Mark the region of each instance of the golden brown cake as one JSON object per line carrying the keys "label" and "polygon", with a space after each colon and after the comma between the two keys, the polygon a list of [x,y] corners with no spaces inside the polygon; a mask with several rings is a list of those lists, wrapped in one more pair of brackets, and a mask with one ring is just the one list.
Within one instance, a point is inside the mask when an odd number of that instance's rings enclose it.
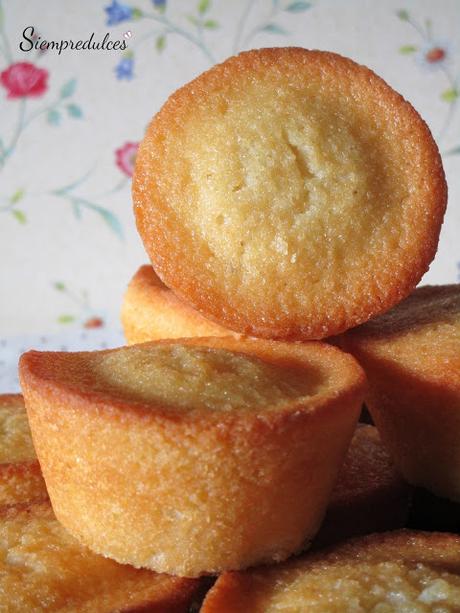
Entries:
{"label": "golden brown cake", "polygon": [[409,482],[423,486],[441,496],[460,502],[460,285],[421,287],[402,303],[384,315],[336,339],[339,344],[355,355],[368,373],[369,386],[366,403],[385,443],[402,473]]}
{"label": "golden brown cake", "polygon": [[67,353],[28,352],[21,357],[20,376],[35,444],[56,516],[69,531],[95,551],[125,563],[186,576],[243,568],[257,563],[279,561],[308,546],[319,527],[340,466],[355,428],[364,390],[364,374],[353,358],[333,347],[318,343],[299,344],[254,340],[239,340],[229,337],[162,341],[99,352]]}
{"label": "golden brown cake", "polygon": [[401,528],[405,526],[409,513],[412,489],[401,477],[381,441],[377,430],[374,426],[358,424],[343,465],[340,470],[338,479],[333,491],[325,518],[320,530],[314,541],[315,546],[322,546],[340,541],[350,537]]}
{"label": "golden brown cake", "polygon": [[240,335],[230,330],[226,329],[207,319],[187,304],[175,296],[173,292],[163,284],[150,265],[145,265],[140,267],[132,279],[125,294],[122,309],[121,318],[125,336],[128,344],[132,344],[167,338],[199,337],[210,336],[232,336],[239,337]]}
{"label": "golden brown cake", "polygon": [[11,504],[40,499],[44,500],[48,499],[46,488],[32,442],[23,397],[19,394],[5,394],[0,396],[0,507]]}
{"label": "golden brown cake", "polygon": [[49,503],[14,506],[0,510],[0,610],[10,613],[58,612],[63,613],[141,613],[186,613],[200,587],[199,581],[162,575],[146,570],[141,570],[109,560],[92,552],[78,543],[57,521]]}
{"label": "golden brown cake", "polygon": [[282,611],[286,613],[356,613],[360,612],[387,613],[452,613],[460,611],[460,537],[449,533],[428,533],[403,530],[359,538],[321,552],[304,556],[281,565],[256,569],[245,573],[225,573],[218,580],[205,599],[201,613],[273,613]]}
{"label": "golden brown cake", "polygon": [[132,187],[137,226],[156,273],[177,295],[207,317],[228,328],[252,336],[296,340],[324,338],[357,325],[395,305],[412,291],[434,257],[446,202],[446,185],[439,152],[426,124],[412,106],[370,70],[334,53],[296,48],[273,48],[244,52],[211,69],[174,93],[151,122],[137,155]]}

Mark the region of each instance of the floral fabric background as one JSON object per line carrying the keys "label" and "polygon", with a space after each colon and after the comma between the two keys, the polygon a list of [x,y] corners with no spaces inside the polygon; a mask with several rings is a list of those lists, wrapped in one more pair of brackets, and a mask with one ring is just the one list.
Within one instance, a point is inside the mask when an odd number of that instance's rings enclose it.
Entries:
{"label": "floral fabric background", "polygon": [[[136,150],[146,125],[171,92],[213,64],[240,50],[256,47],[293,45],[337,51],[371,67],[413,104],[429,124],[441,149],[449,185],[449,204],[438,254],[423,282],[442,283],[459,280],[460,243],[457,239],[460,217],[460,0],[308,0],[87,0],[76,2],[57,0],[0,0],[0,275],[0,391],[12,391],[17,387],[15,371],[18,353],[27,348],[95,348],[123,343],[118,319],[122,295],[131,276],[146,259],[134,227],[130,193],[130,182]],[[126,49],[40,49],[41,41],[88,40],[93,33],[93,42],[100,42],[108,32],[111,41],[124,41]],[[29,42],[22,36],[27,27]]]}

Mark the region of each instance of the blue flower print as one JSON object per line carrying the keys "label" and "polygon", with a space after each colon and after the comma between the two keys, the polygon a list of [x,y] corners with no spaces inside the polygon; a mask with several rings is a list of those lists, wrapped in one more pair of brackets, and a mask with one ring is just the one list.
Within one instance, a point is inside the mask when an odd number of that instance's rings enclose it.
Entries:
{"label": "blue flower print", "polygon": [[166,6],[166,0],[152,0],[152,2],[155,8],[160,9],[164,9]]}
{"label": "blue flower print", "polygon": [[129,6],[121,3],[116,0],[112,0],[112,3],[106,7],[104,9],[107,14],[107,25],[110,26],[115,25],[132,18],[133,9]]}
{"label": "blue flower print", "polygon": [[122,80],[131,80],[133,77],[134,60],[130,57],[126,57],[121,59],[119,63],[115,66],[115,71],[117,79]]}

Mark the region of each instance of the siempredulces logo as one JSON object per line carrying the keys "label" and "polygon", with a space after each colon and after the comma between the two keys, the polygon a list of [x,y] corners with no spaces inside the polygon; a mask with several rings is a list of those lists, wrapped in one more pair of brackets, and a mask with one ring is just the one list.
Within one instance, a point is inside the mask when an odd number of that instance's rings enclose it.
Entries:
{"label": "siempredulces logo", "polygon": [[108,31],[102,40],[97,40],[93,31],[88,39],[84,40],[60,39],[62,40],[47,40],[36,34],[33,26],[28,26],[23,30],[22,39],[19,45],[20,50],[24,52],[29,52],[35,50],[43,52],[48,51],[56,51],[59,55],[66,50],[75,50],[79,51],[83,50],[92,51],[122,51],[128,48],[125,40],[111,40]]}

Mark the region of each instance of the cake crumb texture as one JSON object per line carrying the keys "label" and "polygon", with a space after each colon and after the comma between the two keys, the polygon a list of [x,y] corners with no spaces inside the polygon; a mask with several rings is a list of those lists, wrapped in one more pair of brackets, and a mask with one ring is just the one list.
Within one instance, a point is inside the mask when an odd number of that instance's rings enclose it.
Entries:
{"label": "cake crumb texture", "polygon": [[20,394],[5,394],[0,396],[0,507],[7,505],[35,500],[47,500],[48,496],[45,484],[35,452],[32,440],[23,398]]}
{"label": "cake crumb texture", "polygon": [[354,355],[365,369],[369,383],[365,401],[383,440],[400,471],[409,482],[426,488],[435,494],[456,501],[460,500],[460,284],[452,285],[428,286],[418,288],[406,299],[385,314],[336,338],[334,342]]}
{"label": "cake crumb texture", "polygon": [[179,297],[220,325],[248,335],[298,340],[326,337],[348,329],[386,310],[411,292],[434,258],[445,207],[447,191],[440,155],[428,128],[412,106],[370,70],[336,54],[297,48],[272,48],[244,52],[211,69],[174,93],[153,119],[140,146],[133,181],[133,198],[138,230],[157,274]]}
{"label": "cake crumb texture", "polygon": [[73,353],[31,351],[21,357],[20,375],[38,455],[57,518],[74,535],[93,550],[123,563],[191,577],[279,561],[307,547],[320,526],[332,489],[359,417],[365,384],[363,371],[352,357],[324,343],[283,343],[274,341],[210,337],[159,341],[104,351]]}
{"label": "cake crumb texture", "polygon": [[246,573],[227,573],[221,576],[208,594],[201,613],[272,613],[283,611],[301,613],[314,611],[320,613],[429,613],[437,612],[453,613],[460,610],[460,537],[452,534],[414,532],[402,530],[355,539],[346,543],[312,555],[308,555],[276,567],[256,569]]}
{"label": "cake crumb texture", "polygon": [[43,611],[69,613],[103,613],[145,611],[157,613],[186,613],[195,593],[199,586],[199,582],[155,573],[122,565],[95,554],[83,546],[62,527],[55,518],[49,503],[17,505],[0,511],[0,610],[12,613],[39,612]]}
{"label": "cake crumb texture", "polygon": [[223,336],[231,336],[240,337],[238,333],[223,327],[203,316],[184,301],[179,299],[157,276],[151,265],[142,265],[132,278],[124,295],[121,314],[121,319],[126,340],[128,344],[133,344],[168,338]]}

